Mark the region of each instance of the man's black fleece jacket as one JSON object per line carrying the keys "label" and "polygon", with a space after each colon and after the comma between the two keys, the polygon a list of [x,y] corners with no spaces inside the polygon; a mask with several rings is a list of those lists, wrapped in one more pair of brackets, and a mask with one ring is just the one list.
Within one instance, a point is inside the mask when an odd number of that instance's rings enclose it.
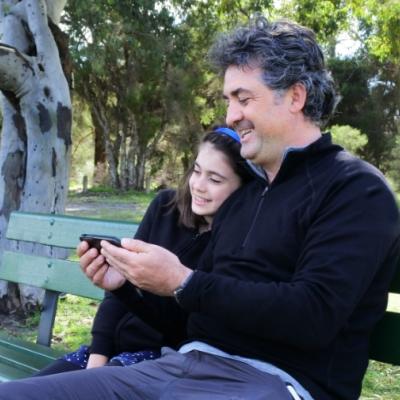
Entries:
{"label": "man's black fleece jacket", "polygon": [[269,186],[264,179],[257,179],[235,192],[221,208],[214,220],[211,241],[206,256],[182,293],[179,304],[189,313],[188,326],[188,338],[208,343],[230,353],[267,361],[281,368],[296,378],[318,400],[355,400],[359,396],[362,378],[368,363],[369,336],[373,327],[385,311],[389,284],[399,257],[400,231],[399,213],[393,195],[379,171],[333,144],[328,133],[305,149],[288,151],[277,176]]}

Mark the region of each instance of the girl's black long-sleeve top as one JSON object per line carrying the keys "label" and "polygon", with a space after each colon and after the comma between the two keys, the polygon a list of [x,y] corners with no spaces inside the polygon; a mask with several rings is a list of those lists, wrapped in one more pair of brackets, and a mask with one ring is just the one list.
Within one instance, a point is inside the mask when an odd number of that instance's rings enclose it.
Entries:
{"label": "girl's black long-sleeve top", "polygon": [[[92,329],[92,343],[90,347],[90,352],[104,355],[108,357],[126,351],[133,352],[148,349],[157,349],[163,346],[175,347],[186,338],[186,329],[187,314],[176,303],[173,298],[160,298],[144,291],[143,298],[137,295],[135,288],[130,283],[126,283],[119,291],[128,294],[138,301],[139,314],[135,313],[135,305],[131,304],[130,311],[112,292],[107,292],[97,312]],[[178,211],[170,206],[171,201],[175,193],[173,190],[164,190],[159,193],[150,205],[136,233],[135,238],[154,244],[162,246],[176,254],[189,267],[195,269],[210,237],[210,232],[200,234],[194,229],[190,229],[178,224]]]}

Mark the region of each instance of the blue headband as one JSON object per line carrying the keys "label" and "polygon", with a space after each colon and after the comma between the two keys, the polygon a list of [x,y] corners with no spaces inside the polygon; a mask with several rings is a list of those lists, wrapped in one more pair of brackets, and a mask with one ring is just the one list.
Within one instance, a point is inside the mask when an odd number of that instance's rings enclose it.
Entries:
{"label": "blue headband", "polygon": [[224,134],[230,137],[234,140],[240,143],[240,138],[238,134],[234,131],[228,128],[225,127],[215,128],[214,132]]}

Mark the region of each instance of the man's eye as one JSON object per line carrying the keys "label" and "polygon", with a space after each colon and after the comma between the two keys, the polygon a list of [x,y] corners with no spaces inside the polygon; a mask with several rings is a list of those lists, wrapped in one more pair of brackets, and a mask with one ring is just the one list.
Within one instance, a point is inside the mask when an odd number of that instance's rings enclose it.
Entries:
{"label": "man's eye", "polygon": [[243,105],[247,104],[247,103],[249,100],[249,98],[240,98],[239,97],[238,102]]}

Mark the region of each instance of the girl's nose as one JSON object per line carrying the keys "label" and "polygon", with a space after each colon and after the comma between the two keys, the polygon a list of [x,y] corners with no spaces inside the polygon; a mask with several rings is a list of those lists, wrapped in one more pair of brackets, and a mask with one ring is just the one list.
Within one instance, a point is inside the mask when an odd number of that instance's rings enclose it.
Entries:
{"label": "girl's nose", "polygon": [[202,176],[197,176],[193,183],[193,188],[198,191],[201,192],[205,191],[206,189],[206,177]]}

